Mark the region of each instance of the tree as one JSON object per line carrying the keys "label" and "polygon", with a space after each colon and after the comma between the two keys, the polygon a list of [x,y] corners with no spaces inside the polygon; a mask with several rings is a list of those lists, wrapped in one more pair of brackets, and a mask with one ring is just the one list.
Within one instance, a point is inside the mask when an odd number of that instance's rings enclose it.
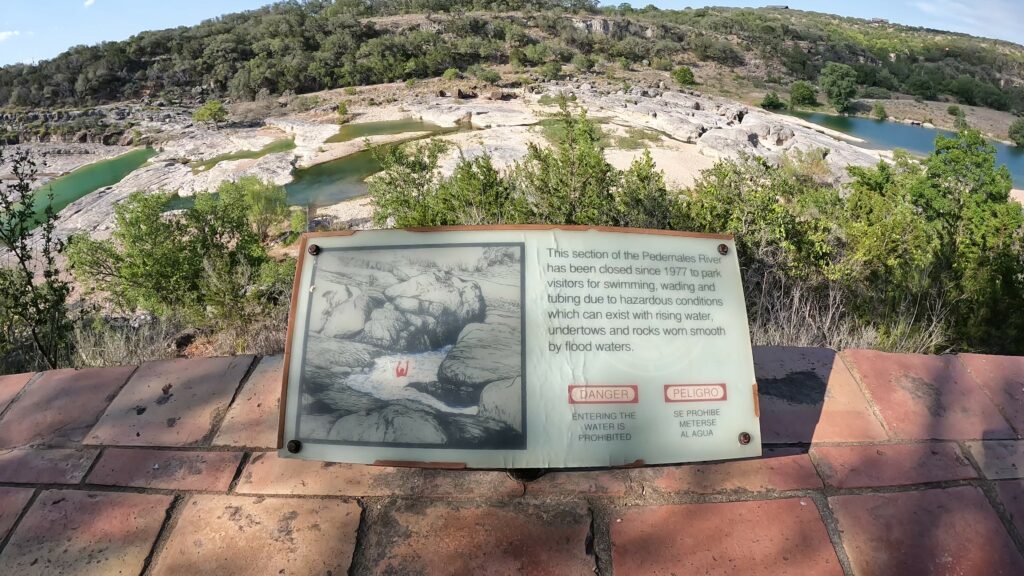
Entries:
{"label": "tree", "polygon": [[221,123],[226,121],[228,116],[228,111],[220,100],[209,100],[193,113],[193,118],[196,122],[213,123],[215,127]]}
{"label": "tree", "polygon": [[761,107],[770,110],[782,109],[786,107],[785,103],[781,100],[776,92],[772,91],[767,93],[763,98],[760,104]]}
{"label": "tree", "polygon": [[8,164],[14,181],[0,181],[0,245],[7,250],[9,263],[0,270],[0,359],[7,372],[58,368],[70,365],[72,353],[72,323],[66,306],[71,287],[61,276],[56,263],[65,246],[55,235],[56,214],[52,207],[52,191],[43,196],[42,190],[32,190],[31,186],[36,174],[36,167],[26,150],[8,154],[0,144],[0,165]]}
{"label": "tree", "polygon": [[817,99],[817,91],[811,83],[802,80],[793,83],[790,90],[790,98],[791,104],[795,106],[804,105],[814,106],[818,104]]}
{"label": "tree", "polygon": [[822,71],[819,82],[829,101],[839,112],[845,112],[849,110],[851,100],[857,92],[856,71],[848,65],[832,62],[828,62]]}
{"label": "tree", "polygon": [[681,86],[690,86],[696,84],[695,76],[691,68],[686,66],[682,66],[675,69],[672,73],[673,79]]}
{"label": "tree", "polygon": [[1009,137],[1011,141],[1013,141],[1016,146],[1024,148],[1024,119],[1016,119],[1011,125],[1009,129]]}

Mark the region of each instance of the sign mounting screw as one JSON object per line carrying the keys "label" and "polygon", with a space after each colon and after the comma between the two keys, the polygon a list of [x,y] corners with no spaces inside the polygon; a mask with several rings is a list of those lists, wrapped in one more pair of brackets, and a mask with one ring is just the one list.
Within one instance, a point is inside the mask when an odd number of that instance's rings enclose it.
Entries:
{"label": "sign mounting screw", "polygon": [[751,435],[747,432],[741,432],[738,438],[740,445],[749,445],[752,439]]}
{"label": "sign mounting screw", "polygon": [[297,440],[291,440],[287,443],[286,447],[289,453],[295,454],[299,452],[302,447],[302,443]]}
{"label": "sign mounting screw", "polygon": [[724,256],[728,254],[729,250],[728,246],[723,243],[718,245],[718,250],[719,254]]}
{"label": "sign mounting screw", "polygon": [[315,256],[319,254],[321,250],[321,248],[316,244],[311,244],[308,248],[308,253],[311,255]]}

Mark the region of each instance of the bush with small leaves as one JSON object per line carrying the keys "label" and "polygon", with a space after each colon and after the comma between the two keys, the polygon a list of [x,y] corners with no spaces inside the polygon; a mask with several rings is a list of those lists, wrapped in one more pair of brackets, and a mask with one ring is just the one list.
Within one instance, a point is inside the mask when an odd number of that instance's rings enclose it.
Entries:
{"label": "bush with small leaves", "polygon": [[73,350],[72,339],[73,323],[68,310],[68,299],[72,286],[64,279],[58,266],[58,258],[64,250],[64,243],[55,235],[56,213],[52,208],[53,194],[45,188],[32,189],[37,167],[27,151],[8,152],[0,143],[0,165],[6,166],[13,179],[0,181],[0,243],[7,251],[6,261],[0,269],[0,367],[3,373],[22,372],[70,366]]}
{"label": "bush with small leaves", "polygon": [[878,120],[885,120],[888,118],[888,114],[884,106],[880,103],[876,103],[873,108],[872,115]]}
{"label": "bush with small leaves", "polygon": [[776,92],[772,91],[767,93],[763,98],[760,104],[761,107],[768,110],[777,110],[786,108],[785,103],[781,100]]}
{"label": "bush with small leaves", "polygon": [[220,100],[209,100],[193,113],[193,121],[205,123],[212,123],[215,127],[227,120],[228,115],[228,111]]}
{"label": "bush with small leaves", "polygon": [[693,72],[691,68],[686,66],[682,66],[675,69],[672,73],[673,79],[681,86],[691,86],[696,84],[696,80]]}
{"label": "bush with small leaves", "polygon": [[810,106],[818,105],[817,98],[817,91],[811,83],[804,81],[798,81],[793,83],[790,89],[790,100],[793,106],[798,106],[805,105]]}
{"label": "bush with small leaves", "polygon": [[572,57],[571,63],[578,71],[591,71],[595,67],[595,63],[594,59],[587,55],[582,53],[579,53]]}
{"label": "bush with small leaves", "polygon": [[561,78],[562,72],[562,65],[558,62],[553,61],[545,63],[543,66],[541,66],[539,71],[543,79],[550,81]]}
{"label": "bush with small leaves", "polygon": [[1024,119],[1016,119],[1011,125],[1008,132],[1009,138],[1018,147],[1024,148]]}

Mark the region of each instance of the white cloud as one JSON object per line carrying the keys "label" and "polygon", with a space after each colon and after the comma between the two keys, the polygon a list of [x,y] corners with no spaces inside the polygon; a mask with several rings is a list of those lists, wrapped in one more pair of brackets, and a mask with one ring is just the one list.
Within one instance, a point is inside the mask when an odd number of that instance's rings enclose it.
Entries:
{"label": "white cloud", "polygon": [[14,37],[21,35],[20,31],[15,30],[13,31],[0,31],[0,43],[4,42]]}
{"label": "white cloud", "polygon": [[912,3],[915,8],[928,16],[932,22],[931,26],[991,38],[998,38],[1024,44],[1024,4],[1016,0],[919,0]]}
{"label": "white cloud", "polygon": [[95,2],[95,0],[85,0],[84,3],[84,7],[88,7],[92,6]]}

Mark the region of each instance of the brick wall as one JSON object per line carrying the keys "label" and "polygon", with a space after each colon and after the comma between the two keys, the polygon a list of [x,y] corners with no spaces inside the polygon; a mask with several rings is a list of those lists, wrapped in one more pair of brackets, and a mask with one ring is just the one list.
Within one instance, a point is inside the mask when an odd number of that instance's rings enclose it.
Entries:
{"label": "brick wall", "polygon": [[743,461],[613,470],[551,471],[529,482],[500,471],[423,470],[279,460],[275,452],[281,357],[240,357],[152,362],[139,367],[58,371],[0,377],[0,574],[622,574],[1024,574],[1024,451],[1018,438],[1024,430],[1024,358],[973,355],[927,356],[799,348],[757,348],[754,352],[759,384],[765,457]]}

